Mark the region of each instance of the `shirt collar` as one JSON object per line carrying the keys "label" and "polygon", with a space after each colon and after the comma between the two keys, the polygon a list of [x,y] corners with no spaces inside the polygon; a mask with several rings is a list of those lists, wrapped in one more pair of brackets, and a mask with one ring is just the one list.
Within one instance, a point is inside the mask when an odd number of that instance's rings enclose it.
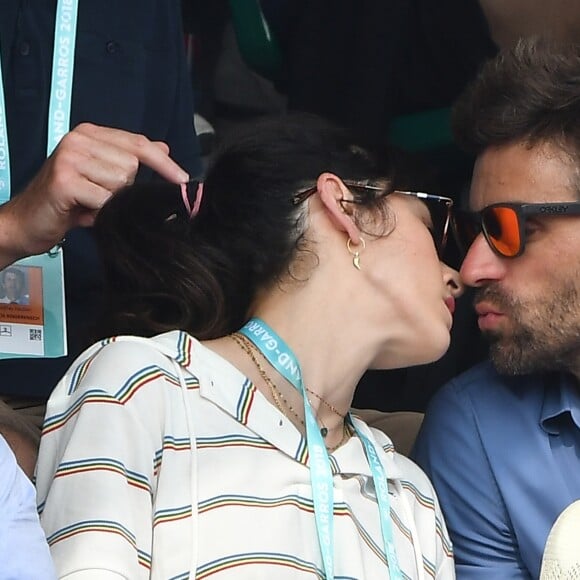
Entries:
{"label": "shirt collar", "polygon": [[560,433],[562,424],[567,418],[571,419],[575,426],[580,430],[580,386],[575,378],[570,375],[560,374],[550,374],[544,378],[544,400],[540,420],[540,424],[546,433],[556,435]]}
{"label": "shirt collar", "polygon": [[[162,346],[163,351],[198,379],[200,395],[213,403],[246,427],[300,463],[306,465],[308,456],[305,440],[286,417],[277,411],[241,372],[220,356],[183,331],[172,331],[154,338],[156,342]],[[347,473],[371,476],[371,472],[360,442],[356,437],[348,441],[331,456],[331,467],[334,473]],[[366,437],[377,442],[378,446],[382,445],[387,453],[380,453],[388,479],[400,479],[401,473],[396,463],[394,450],[389,439],[385,435],[383,440],[374,435],[366,424],[354,417],[354,423]]]}
{"label": "shirt collar", "polygon": [[307,458],[306,450],[300,434],[286,417],[273,408],[250,381],[235,367],[225,359],[183,331],[174,331],[157,336],[154,340],[162,346],[164,353],[172,358],[198,380],[200,396],[209,401],[260,437],[299,462],[305,463]]}

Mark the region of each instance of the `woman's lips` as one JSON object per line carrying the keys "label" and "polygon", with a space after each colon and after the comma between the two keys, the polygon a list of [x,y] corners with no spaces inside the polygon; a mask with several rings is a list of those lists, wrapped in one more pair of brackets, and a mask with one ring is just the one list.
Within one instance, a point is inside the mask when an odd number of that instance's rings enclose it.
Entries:
{"label": "woman's lips", "polygon": [[444,301],[450,312],[452,315],[455,311],[455,301],[454,297],[450,296],[444,300]]}

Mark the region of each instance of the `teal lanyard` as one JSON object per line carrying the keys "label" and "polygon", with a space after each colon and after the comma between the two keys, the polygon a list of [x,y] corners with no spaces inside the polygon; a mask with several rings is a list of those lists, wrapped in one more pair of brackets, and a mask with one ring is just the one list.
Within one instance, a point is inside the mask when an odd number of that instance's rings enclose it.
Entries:
{"label": "teal lanyard", "polygon": [[[239,331],[252,341],[272,366],[302,394],[304,405],[306,437],[310,460],[310,473],[316,526],[326,580],[334,579],[333,480],[328,453],[315,417],[310,405],[303,383],[300,365],[294,354],[282,339],[264,322],[264,321],[254,317]],[[402,576],[395,551],[386,473],[373,443],[354,426],[356,433],[363,445],[372,474],[378,503],[384,544],[391,580],[401,580]],[[349,415],[348,420],[354,425]]]}
{"label": "teal lanyard", "polygon": [[[72,97],[72,88],[76,42],[77,19],[78,13],[78,0],[58,0],[56,10],[53,61],[49,106],[47,145],[47,157],[51,154],[62,138],[70,129],[70,116]],[[2,70],[0,61],[0,204],[9,200],[11,195],[11,177],[4,87]]]}

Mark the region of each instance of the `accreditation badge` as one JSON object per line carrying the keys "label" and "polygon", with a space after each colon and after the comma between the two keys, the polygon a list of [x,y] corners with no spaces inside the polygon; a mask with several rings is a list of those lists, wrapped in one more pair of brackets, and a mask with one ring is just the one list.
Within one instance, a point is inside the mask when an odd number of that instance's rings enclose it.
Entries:
{"label": "accreditation badge", "polygon": [[67,354],[65,303],[64,296],[63,254],[61,246],[57,246],[50,252],[20,260],[0,271],[0,359],[47,357],[61,357]]}

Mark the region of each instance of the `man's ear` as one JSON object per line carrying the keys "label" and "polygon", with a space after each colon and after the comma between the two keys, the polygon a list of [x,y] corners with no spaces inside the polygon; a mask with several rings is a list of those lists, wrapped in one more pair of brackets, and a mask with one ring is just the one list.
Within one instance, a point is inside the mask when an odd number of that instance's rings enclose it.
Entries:
{"label": "man's ear", "polygon": [[331,221],[340,231],[344,231],[353,243],[358,243],[360,238],[360,231],[353,219],[354,204],[350,203],[353,199],[352,194],[339,177],[331,173],[326,172],[319,176],[317,182],[317,187],[322,204],[328,215]]}

